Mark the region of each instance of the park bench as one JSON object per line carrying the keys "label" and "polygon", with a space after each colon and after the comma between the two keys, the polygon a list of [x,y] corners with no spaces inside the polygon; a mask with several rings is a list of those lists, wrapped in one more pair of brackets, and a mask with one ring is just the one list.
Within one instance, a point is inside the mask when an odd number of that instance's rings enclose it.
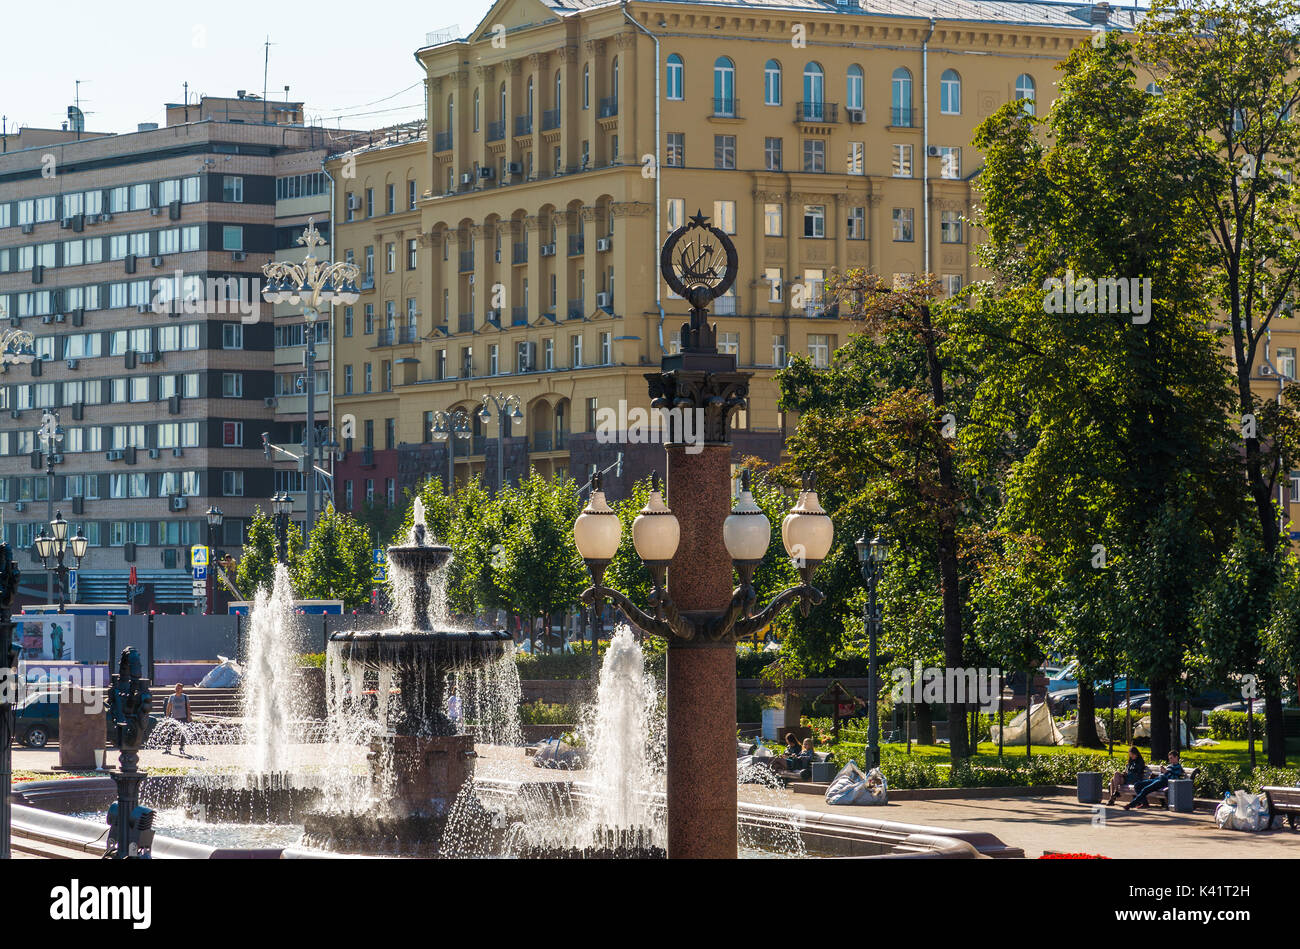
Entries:
{"label": "park bench", "polygon": [[[1131,784],[1124,784],[1116,795],[1117,800],[1132,800],[1136,793],[1136,787]],[[1146,798],[1149,803],[1158,800],[1167,805],[1167,787],[1154,791]],[[1193,781],[1193,786],[1199,768],[1184,768],[1184,779]],[[1147,780],[1160,776],[1158,770],[1151,766],[1147,767]]]}
{"label": "park bench", "polygon": [[1289,826],[1292,830],[1296,829],[1297,817],[1300,817],[1300,787],[1266,786],[1261,789],[1266,796],[1270,826],[1274,817],[1285,816]]}

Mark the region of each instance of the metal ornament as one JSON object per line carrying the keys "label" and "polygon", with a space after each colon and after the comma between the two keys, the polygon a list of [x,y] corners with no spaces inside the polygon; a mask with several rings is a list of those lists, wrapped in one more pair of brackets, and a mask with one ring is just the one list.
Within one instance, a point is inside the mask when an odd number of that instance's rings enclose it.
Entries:
{"label": "metal ornament", "polygon": [[666,283],[673,292],[688,301],[691,307],[690,321],[682,326],[682,351],[716,353],[716,326],[706,322],[707,309],[713,300],[725,294],[735,282],[738,272],[738,255],[734,244],[724,231],[708,223],[708,217],[698,210],[696,214],[669,235],[661,249],[660,268]]}

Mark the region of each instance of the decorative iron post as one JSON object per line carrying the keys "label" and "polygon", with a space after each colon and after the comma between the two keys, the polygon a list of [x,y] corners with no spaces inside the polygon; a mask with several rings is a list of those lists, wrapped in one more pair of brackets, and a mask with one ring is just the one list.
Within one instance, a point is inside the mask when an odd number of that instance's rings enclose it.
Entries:
{"label": "decorative iron post", "polygon": [[106,697],[106,706],[115,728],[119,751],[119,769],[110,773],[118,789],[118,800],[110,807],[108,815],[109,833],[105,859],[148,859],[153,835],[152,827],[154,812],[150,809],[139,806],[139,788],[148,773],[138,770],[139,751],[147,737],[151,699],[149,680],[144,677],[143,663],[137,649],[129,645],[121,654],[118,672],[112,676],[112,682]]}

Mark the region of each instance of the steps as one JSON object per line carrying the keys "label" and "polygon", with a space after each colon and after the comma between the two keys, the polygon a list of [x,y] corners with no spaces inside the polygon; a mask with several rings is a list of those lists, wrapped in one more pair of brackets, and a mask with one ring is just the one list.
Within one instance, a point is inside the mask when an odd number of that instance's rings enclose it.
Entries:
{"label": "steps", "polygon": [[[241,715],[241,700],[238,688],[201,688],[194,687],[185,689],[185,694],[189,700],[191,718],[196,720],[202,717],[223,718],[233,718]],[[167,697],[173,693],[169,690],[154,689],[152,693],[151,713],[159,717],[163,716]]]}

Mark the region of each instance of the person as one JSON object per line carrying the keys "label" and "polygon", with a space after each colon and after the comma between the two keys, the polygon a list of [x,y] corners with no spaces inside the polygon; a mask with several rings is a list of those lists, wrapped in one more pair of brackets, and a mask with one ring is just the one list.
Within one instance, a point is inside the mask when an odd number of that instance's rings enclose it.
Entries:
{"label": "person", "polygon": [[1112,774],[1110,781],[1110,796],[1106,806],[1113,806],[1120,790],[1126,785],[1131,785],[1136,790],[1146,779],[1146,764],[1140,750],[1135,746],[1130,746],[1128,753],[1128,757],[1125,771]]}
{"label": "person", "polygon": [[801,748],[790,762],[790,770],[799,772],[810,771],[812,762],[815,758],[813,738],[809,737],[804,739]]}
{"label": "person", "polygon": [[1159,776],[1143,783],[1136,787],[1134,799],[1124,806],[1125,811],[1136,807],[1148,807],[1147,798],[1154,791],[1166,788],[1172,780],[1184,778],[1184,772],[1180,762],[1180,755],[1178,751],[1171,751],[1168,756],[1167,764]]}
{"label": "person", "polygon": [[[173,726],[174,730],[179,736],[179,754],[185,755],[185,734],[184,725],[189,723],[191,719],[188,698],[184,693],[182,684],[178,682],[174,688],[173,694],[167,697],[164,711],[165,717],[175,720],[177,724]],[[163,754],[170,754],[173,737],[173,730],[167,731],[167,747]]]}
{"label": "person", "polygon": [[796,766],[801,750],[801,746],[794,733],[788,733],[785,737],[786,748],[784,754],[773,759],[771,763],[774,770],[784,771],[801,769],[802,765]]}

